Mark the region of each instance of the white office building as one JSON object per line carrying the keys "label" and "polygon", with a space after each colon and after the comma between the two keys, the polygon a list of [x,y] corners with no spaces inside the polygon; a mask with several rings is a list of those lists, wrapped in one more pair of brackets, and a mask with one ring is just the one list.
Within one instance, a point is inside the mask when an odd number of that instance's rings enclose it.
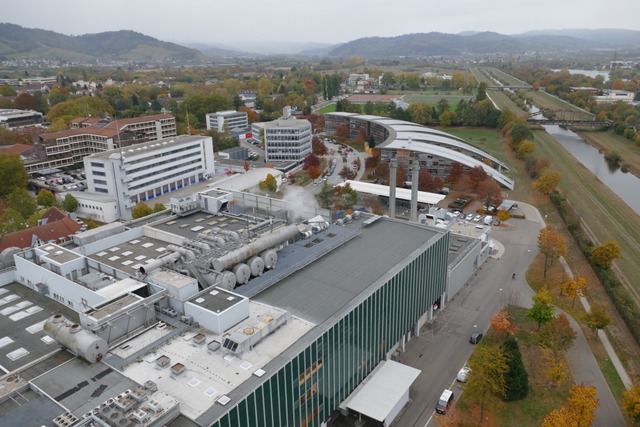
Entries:
{"label": "white office building", "polygon": [[111,150],[85,157],[84,164],[89,192],[116,197],[118,206],[118,216],[123,219],[132,219],[131,210],[138,202],[145,202],[203,180],[214,173],[214,158],[212,137],[183,135],[142,144],[119,150]]}
{"label": "white office building", "polygon": [[303,119],[298,119],[291,115],[290,106],[283,109],[283,117],[271,122],[262,123],[264,142],[265,158],[266,162],[296,162],[301,163],[307,155],[312,152],[312,127],[310,121]]}
{"label": "white office building", "polygon": [[238,112],[233,110],[231,111],[222,111],[206,114],[206,121],[207,131],[212,129],[221,132],[225,130],[225,124],[227,129],[232,129],[237,128],[246,129],[249,125],[247,112]]}

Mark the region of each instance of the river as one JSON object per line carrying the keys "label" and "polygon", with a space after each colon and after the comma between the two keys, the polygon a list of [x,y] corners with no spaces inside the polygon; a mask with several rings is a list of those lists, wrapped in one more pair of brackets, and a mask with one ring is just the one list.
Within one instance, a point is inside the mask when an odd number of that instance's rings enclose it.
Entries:
{"label": "river", "polygon": [[[606,82],[609,78],[609,71],[599,70],[594,70],[572,69],[568,69],[567,71],[571,74],[582,74],[588,77],[595,78],[599,75],[603,76]],[[559,69],[552,69],[552,71],[557,72],[563,71]]]}
{"label": "river", "polygon": [[[618,168],[611,168],[601,152],[595,147],[591,145],[574,132],[563,128],[557,125],[544,125],[543,127],[547,132],[551,136],[566,149],[604,184],[614,192],[630,207],[640,214],[640,199],[637,195],[636,191],[640,186],[640,179],[631,173],[624,173]],[[535,112],[539,111],[536,107],[532,107],[531,111]]]}

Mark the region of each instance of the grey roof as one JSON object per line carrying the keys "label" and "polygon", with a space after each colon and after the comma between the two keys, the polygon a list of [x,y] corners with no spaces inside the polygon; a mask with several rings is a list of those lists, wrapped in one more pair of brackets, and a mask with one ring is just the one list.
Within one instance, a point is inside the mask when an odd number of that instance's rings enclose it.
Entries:
{"label": "grey roof", "polygon": [[[445,232],[408,223],[384,218],[367,227],[359,229],[360,233],[338,248],[324,255],[321,262],[315,262],[296,272],[254,297],[254,300],[285,309],[299,317],[318,324],[348,307],[350,302],[377,281],[385,277],[416,250],[424,251],[424,247],[431,245],[434,239],[442,236]],[[307,240],[301,240],[279,252],[279,258],[303,256]],[[354,222],[351,226],[359,228],[363,220]],[[322,233],[315,237],[323,238]]]}
{"label": "grey roof", "polygon": [[92,154],[86,158],[94,158],[107,159],[115,155],[115,158],[119,158],[121,154],[125,157],[133,156],[145,156],[154,151],[166,148],[167,146],[183,144],[191,142],[200,141],[206,138],[211,138],[204,136],[181,135],[138,144],[120,149],[107,150],[107,151]]}

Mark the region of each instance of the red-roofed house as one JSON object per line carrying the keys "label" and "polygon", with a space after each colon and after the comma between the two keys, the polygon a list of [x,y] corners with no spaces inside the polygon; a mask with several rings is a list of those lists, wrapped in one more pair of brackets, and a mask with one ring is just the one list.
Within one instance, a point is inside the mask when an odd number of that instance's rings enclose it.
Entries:
{"label": "red-roofed house", "polygon": [[22,249],[36,246],[51,242],[60,243],[66,241],[71,240],[71,236],[81,229],[81,225],[56,207],[51,207],[43,216],[39,221],[40,225],[15,232],[7,234],[0,238],[0,252],[5,249],[11,247],[16,247]]}

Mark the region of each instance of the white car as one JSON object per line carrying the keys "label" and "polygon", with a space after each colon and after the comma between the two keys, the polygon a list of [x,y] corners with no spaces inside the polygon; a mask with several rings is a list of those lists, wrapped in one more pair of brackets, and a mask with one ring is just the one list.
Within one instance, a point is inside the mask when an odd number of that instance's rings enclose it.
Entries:
{"label": "white car", "polygon": [[466,215],[466,220],[469,221],[473,220],[474,216],[474,214],[472,213],[470,213]]}
{"label": "white car", "polygon": [[466,382],[467,380],[468,375],[471,371],[471,368],[467,367],[468,366],[463,366],[458,373],[455,379],[459,382]]}

